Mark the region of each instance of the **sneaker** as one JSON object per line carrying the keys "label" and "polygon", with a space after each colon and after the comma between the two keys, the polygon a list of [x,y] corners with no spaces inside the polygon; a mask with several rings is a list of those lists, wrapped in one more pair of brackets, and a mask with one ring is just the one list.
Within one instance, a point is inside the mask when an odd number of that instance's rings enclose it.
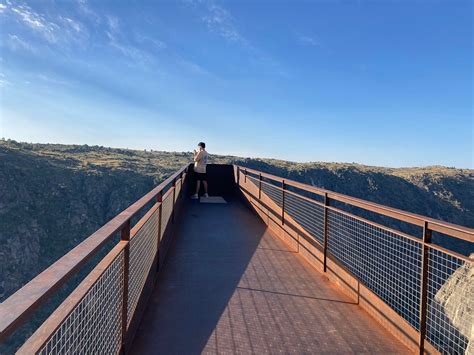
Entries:
{"label": "sneaker", "polygon": [[198,199],[199,198],[198,194],[195,194],[191,196],[191,199]]}
{"label": "sneaker", "polygon": [[203,198],[208,198],[209,197],[208,193],[205,193],[203,196]]}

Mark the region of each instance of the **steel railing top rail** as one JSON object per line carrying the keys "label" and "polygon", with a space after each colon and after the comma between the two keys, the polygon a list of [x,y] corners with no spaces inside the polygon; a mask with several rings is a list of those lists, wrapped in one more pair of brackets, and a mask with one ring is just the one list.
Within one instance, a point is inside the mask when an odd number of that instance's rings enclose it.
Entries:
{"label": "steel railing top rail", "polygon": [[62,315],[61,317],[49,317],[40,329],[40,332],[31,337],[17,352],[17,354],[31,354],[33,349],[39,349],[61,325],[65,318],[69,316],[85,297],[90,290],[99,279],[107,270],[116,258],[123,252],[127,245],[127,241],[120,241],[112,249],[97,265],[89,274],[69,296],[66,302],[61,303],[55,312]]}
{"label": "steel railing top rail", "polygon": [[[424,216],[379,204],[328,190],[319,188],[295,181],[238,165],[233,165],[244,172],[249,172],[268,179],[309,192],[314,193],[321,196],[325,196],[333,200],[357,207],[386,216],[424,228],[427,222],[427,228],[434,231],[474,243],[474,229],[450,223]],[[274,186],[279,189],[283,187]]]}
{"label": "steel railing top rail", "polygon": [[169,185],[183,173],[187,171],[189,163],[181,168],[168,178],[156,187],[123,211],[46,269],[7,299],[0,306],[0,340],[4,339],[8,336],[16,329],[54,293],[63,285],[82,267],[94,256],[98,253],[102,246],[113,237],[114,234],[118,232],[138,213],[149,203],[158,197],[168,185]]}
{"label": "steel railing top rail", "polygon": [[[234,164],[237,183],[253,206],[262,206],[261,212],[273,221],[267,225],[278,224],[297,243],[298,253],[301,245],[306,250],[304,257],[318,259],[326,273],[328,259],[347,275],[357,282],[357,301],[360,295],[360,284],[365,288],[364,295],[369,297],[368,308],[372,309],[377,304],[384,315],[378,318],[396,332],[404,335],[405,342],[413,347],[416,341],[419,353],[424,355],[426,347],[429,353],[464,353],[469,337],[469,323],[465,331],[459,323],[469,322],[468,315],[456,320],[457,326],[445,310],[439,311],[443,296],[438,295],[443,288],[461,284],[462,269],[474,266],[474,258],[442,247],[432,241],[432,231],[474,243],[474,229],[456,225],[315,187]],[[337,201],[423,228],[422,238],[418,238],[338,208],[330,201]],[[323,203],[306,195],[306,191],[324,197]],[[319,213],[305,213],[305,209],[310,209],[318,205]],[[310,244],[320,251],[319,257],[312,253]],[[392,312],[390,323],[386,321],[385,311]],[[300,235],[307,241],[314,240],[317,244],[300,242]],[[315,233],[315,224],[319,220],[319,230]],[[352,290],[352,286],[344,280],[345,276],[341,279]],[[293,237],[293,232],[297,232],[297,238]],[[470,281],[464,276],[464,282]],[[299,201],[299,208],[294,200]]]}

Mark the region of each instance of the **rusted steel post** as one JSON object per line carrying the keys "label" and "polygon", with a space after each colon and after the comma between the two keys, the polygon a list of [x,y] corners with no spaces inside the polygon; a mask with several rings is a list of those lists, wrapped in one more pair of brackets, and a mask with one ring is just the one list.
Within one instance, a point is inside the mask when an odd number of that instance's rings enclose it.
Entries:
{"label": "rusted steel post", "polygon": [[176,194],[176,177],[173,181],[172,187],[173,191],[173,196],[172,214],[172,222],[174,225],[175,217],[175,212]]}
{"label": "rusted steel post", "polygon": [[183,173],[180,173],[180,195],[177,197],[182,197],[183,195],[182,190],[183,192]]}
{"label": "rusted steel post", "polygon": [[259,174],[259,200],[261,200],[261,196],[262,182],[262,176],[263,175]]}
{"label": "rusted steel post", "polygon": [[286,187],[285,182],[286,181],[282,180],[282,209],[281,222],[283,226],[285,222],[285,189]]}
{"label": "rusted steel post", "polygon": [[248,182],[247,181],[247,169],[245,169],[244,179],[244,183]]}
{"label": "rusted steel post", "polygon": [[427,313],[428,284],[429,260],[429,243],[431,243],[432,231],[428,228],[428,224],[425,220],[423,230],[422,256],[421,275],[420,309],[419,320],[420,324],[419,341],[419,354],[424,354],[424,343],[426,335]]}
{"label": "rusted steel post", "polygon": [[158,208],[158,234],[157,249],[158,251],[160,246],[161,232],[161,228],[162,228],[161,224],[162,216],[162,199],[163,193],[164,192],[160,191],[157,196],[157,200],[156,202],[160,204]]}
{"label": "rusted steel post", "polygon": [[323,261],[323,269],[325,273],[327,270],[327,259],[328,239],[328,213],[329,199],[327,195],[327,193],[325,193],[324,198],[324,233],[323,231],[324,235],[323,256],[324,254]]}
{"label": "rusted steel post", "polygon": [[128,315],[128,293],[130,262],[129,264],[130,256],[130,218],[121,229],[121,240],[127,242],[127,243],[124,249],[124,265],[123,284],[122,307],[122,319],[121,336],[122,340],[121,347],[121,353],[125,353],[127,344],[127,337]]}
{"label": "rusted steel post", "polygon": [[237,166],[237,186],[240,186],[240,167]]}
{"label": "rusted steel post", "polygon": [[161,203],[162,202],[163,192],[164,191],[160,191],[157,195],[156,200],[157,203]]}
{"label": "rusted steel post", "polygon": [[163,193],[164,192],[160,191],[157,196],[157,203],[159,203],[160,204],[158,208],[158,226],[157,247],[157,253],[156,272],[158,272],[160,268],[160,246],[161,242],[162,226],[162,199]]}

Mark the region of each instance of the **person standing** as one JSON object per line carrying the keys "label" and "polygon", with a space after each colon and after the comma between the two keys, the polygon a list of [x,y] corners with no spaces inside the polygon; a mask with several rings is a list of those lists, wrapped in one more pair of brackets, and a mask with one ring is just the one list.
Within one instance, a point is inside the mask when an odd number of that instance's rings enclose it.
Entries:
{"label": "person standing", "polygon": [[195,199],[199,199],[199,194],[201,183],[202,182],[204,189],[204,193],[203,197],[206,198],[208,197],[208,188],[206,172],[206,167],[208,159],[208,154],[205,148],[205,142],[198,142],[198,149],[193,151],[194,169],[194,174],[196,178],[196,187],[195,194],[190,198]]}

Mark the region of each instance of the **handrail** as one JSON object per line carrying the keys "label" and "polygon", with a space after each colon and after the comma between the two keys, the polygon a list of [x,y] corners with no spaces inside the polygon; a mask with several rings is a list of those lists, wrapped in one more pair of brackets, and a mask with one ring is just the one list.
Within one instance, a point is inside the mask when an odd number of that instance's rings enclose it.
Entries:
{"label": "handrail", "polygon": [[123,211],[46,269],[20,289],[12,295],[0,305],[0,340],[4,339],[8,336],[24,322],[31,313],[38,309],[39,306],[63,285],[88,261],[95,256],[104,244],[112,238],[114,234],[118,232],[139,212],[150,202],[154,199],[181,174],[187,171],[189,163],[181,168],[156,187]]}
{"label": "handrail", "polygon": [[[462,267],[474,267],[474,258],[435,244],[432,240],[432,231],[437,231],[452,237],[474,243],[474,229],[445,222],[318,188],[237,165],[233,165],[237,183],[244,195],[253,206],[262,206],[266,211],[260,211],[267,216],[273,215],[271,226],[286,231],[283,239],[295,233],[298,253],[301,246],[306,249],[305,256],[311,258],[315,256],[305,243],[300,243],[300,235],[307,241],[316,242],[321,257],[316,259],[323,265],[323,271],[327,273],[327,260],[329,259],[370,291],[376,303],[395,311],[401,317],[393,324],[401,324],[402,328],[411,327],[416,333],[410,333],[410,341],[416,338],[419,353],[424,355],[425,345],[431,353],[437,353],[440,348],[444,352],[457,352],[463,348],[463,339],[457,335],[455,326],[436,314],[436,308],[429,308],[429,303],[435,299],[435,295],[443,286],[447,279]],[[423,238],[418,238],[343,210],[332,205],[332,201],[338,201],[402,221],[423,227]],[[301,201],[309,202],[318,208],[317,212],[310,208],[306,213],[305,207],[292,200],[285,201],[285,195],[293,196]],[[437,326],[444,326],[445,335],[438,338],[433,333],[433,324],[428,324],[428,319]],[[304,191],[315,193],[324,197],[324,203],[305,196]],[[381,286],[392,286],[399,283],[401,289],[380,291]],[[262,181],[262,177],[281,183],[281,186],[266,181]],[[411,292],[413,298],[400,297],[407,292]],[[300,192],[288,190],[288,186],[296,187]],[[459,340],[451,344],[449,340],[454,337]],[[366,255],[360,254],[362,249],[366,251]],[[416,311],[415,300],[420,312]],[[264,190],[270,186],[273,190]],[[379,276],[384,269],[383,277]]]}
{"label": "handrail", "polygon": [[59,327],[64,319],[69,315],[85,296],[92,287],[115,259],[123,252],[127,245],[127,241],[120,241],[98,264],[91,272],[79,285],[68,298],[66,302],[62,303],[55,311],[63,315],[63,317],[51,317],[46,320],[38,334],[26,343],[18,350],[17,354],[30,354],[30,348],[39,348]]}
{"label": "handrail", "polygon": [[[328,198],[386,216],[393,218],[421,227],[428,223],[428,228],[433,231],[439,232],[444,234],[471,242],[474,242],[474,229],[450,223],[398,209],[372,202],[324,189],[308,185],[303,183],[262,172],[239,165],[234,165],[241,170],[249,172],[281,183],[284,181],[285,185],[295,187],[302,190],[320,195],[324,197],[327,193]],[[281,191],[283,189],[279,186],[273,186]]]}

